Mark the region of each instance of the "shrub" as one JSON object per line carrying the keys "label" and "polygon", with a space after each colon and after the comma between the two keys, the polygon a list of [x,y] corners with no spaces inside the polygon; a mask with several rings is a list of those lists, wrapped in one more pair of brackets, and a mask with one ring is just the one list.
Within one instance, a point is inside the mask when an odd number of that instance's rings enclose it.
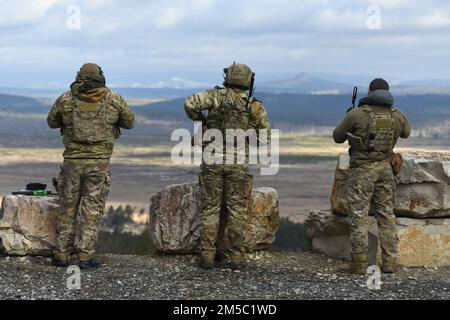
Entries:
{"label": "shrub", "polygon": [[280,225],[277,234],[276,239],[273,245],[274,250],[291,251],[307,250],[311,250],[312,246],[311,241],[307,236],[306,231],[304,224],[298,223],[293,222],[287,218],[281,218]]}

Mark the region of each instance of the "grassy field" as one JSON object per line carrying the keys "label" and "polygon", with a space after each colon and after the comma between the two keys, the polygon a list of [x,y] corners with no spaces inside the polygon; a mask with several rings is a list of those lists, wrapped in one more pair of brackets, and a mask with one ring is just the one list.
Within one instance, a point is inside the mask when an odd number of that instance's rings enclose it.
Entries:
{"label": "grassy field", "polygon": [[[281,134],[280,149],[280,169],[278,174],[274,176],[255,176],[255,186],[275,187],[278,191],[280,196],[280,206],[282,215],[288,217],[295,221],[302,221],[311,209],[328,208],[333,178],[338,154],[347,151],[347,145],[336,145],[331,137],[319,136],[309,136],[301,133],[290,132]],[[147,209],[150,196],[169,184],[197,181],[198,167],[194,165],[180,166],[172,165],[171,158],[171,150],[174,143],[162,136],[147,139],[149,145],[145,145],[146,140],[142,138],[137,146],[122,142],[117,145],[112,160],[113,183],[108,205],[116,206],[130,204],[140,209]],[[41,181],[50,185],[51,179],[57,175],[63,159],[62,155],[63,149],[59,148],[0,148],[0,194],[9,194],[13,189],[23,188],[28,182]],[[432,151],[445,151],[445,144],[437,144],[432,141],[426,143],[422,142],[418,148],[411,144],[403,144],[398,150],[404,151],[420,149]]]}

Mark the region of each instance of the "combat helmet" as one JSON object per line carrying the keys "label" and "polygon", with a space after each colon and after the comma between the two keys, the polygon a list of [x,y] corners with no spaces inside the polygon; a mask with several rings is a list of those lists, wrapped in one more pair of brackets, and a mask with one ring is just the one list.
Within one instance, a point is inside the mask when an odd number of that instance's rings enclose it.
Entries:
{"label": "combat helmet", "polygon": [[246,90],[250,89],[254,80],[255,75],[252,71],[247,65],[243,64],[238,64],[234,63],[230,66],[224,69],[224,80],[225,78],[224,85],[226,87],[235,87]]}
{"label": "combat helmet", "polygon": [[80,69],[78,73],[77,74],[77,78],[85,77],[89,77],[95,79],[97,79],[101,81],[105,81],[104,73],[100,66],[94,63],[85,63]]}

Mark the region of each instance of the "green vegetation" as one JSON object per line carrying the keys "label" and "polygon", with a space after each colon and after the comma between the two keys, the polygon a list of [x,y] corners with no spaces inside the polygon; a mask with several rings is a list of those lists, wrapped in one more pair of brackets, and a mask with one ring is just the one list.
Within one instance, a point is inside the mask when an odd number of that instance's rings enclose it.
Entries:
{"label": "green vegetation", "polygon": [[150,233],[147,227],[141,235],[136,235],[126,232],[120,232],[116,228],[113,233],[102,231],[99,234],[99,240],[96,246],[96,251],[103,254],[108,253],[123,255],[153,255],[156,251],[152,244],[150,237]]}
{"label": "green vegetation", "polygon": [[[112,232],[105,231],[101,231],[99,235],[99,240],[96,247],[97,252],[103,254],[110,253],[122,255],[153,255],[157,252],[151,241],[149,225],[147,224],[144,230],[139,234],[134,234],[124,231],[126,225],[133,224],[132,216],[135,215],[135,209],[128,205],[124,208],[121,206],[117,208],[110,207],[105,218],[105,225],[106,229],[112,229]],[[293,222],[287,218],[281,218],[280,225],[277,235],[276,240],[273,245],[274,251],[299,251],[310,250],[312,246],[306,234],[305,228],[303,224]],[[140,214],[144,214],[141,210]]]}
{"label": "green vegetation", "polygon": [[312,246],[311,242],[307,236],[306,231],[304,224],[298,223],[293,222],[287,218],[281,218],[280,224],[276,239],[273,245],[273,250],[286,251],[300,251],[311,250]]}
{"label": "green vegetation", "polygon": [[[96,249],[98,253],[108,253],[124,255],[153,255],[155,251],[150,238],[150,234],[149,225],[147,224],[144,230],[139,234],[132,234],[134,233],[124,231],[126,226],[135,224],[132,218],[135,213],[135,209],[128,205],[124,208],[121,206],[115,209],[111,206],[108,210],[104,221],[106,229],[112,229],[112,232],[102,231],[99,234],[99,239],[97,243]],[[143,215],[144,214],[143,209],[138,214]]]}

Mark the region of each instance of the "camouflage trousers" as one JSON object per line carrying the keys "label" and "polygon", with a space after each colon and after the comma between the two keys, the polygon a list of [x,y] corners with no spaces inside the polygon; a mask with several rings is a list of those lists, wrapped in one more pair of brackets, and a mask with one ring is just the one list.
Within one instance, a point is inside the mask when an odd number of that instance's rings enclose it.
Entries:
{"label": "camouflage trousers", "polygon": [[246,226],[247,216],[247,212],[249,208],[252,191],[253,178],[249,171],[248,167],[240,165],[207,165],[203,164],[201,170],[199,182],[203,206],[202,215],[201,256],[207,259],[214,259],[216,252],[221,253],[233,260],[237,261],[243,259],[244,245],[244,229]]}
{"label": "camouflage trousers", "polygon": [[398,238],[396,230],[396,219],[393,211],[395,196],[396,185],[394,176],[391,165],[385,161],[381,161],[356,167],[351,169],[347,188],[347,192],[349,212],[350,238],[353,257],[367,257],[368,251],[368,221],[369,211],[374,212],[377,222],[379,233],[379,239],[381,246],[383,263],[394,262],[397,256],[398,244]]}
{"label": "camouflage trousers", "polygon": [[56,254],[60,256],[66,257],[72,253],[78,252],[82,260],[90,259],[94,252],[99,230],[105,210],[105,205],[111,184],[109,160],[97,159],[65,159],[58,183],[58,192],[60,196],[60,205],[57,231]]}

